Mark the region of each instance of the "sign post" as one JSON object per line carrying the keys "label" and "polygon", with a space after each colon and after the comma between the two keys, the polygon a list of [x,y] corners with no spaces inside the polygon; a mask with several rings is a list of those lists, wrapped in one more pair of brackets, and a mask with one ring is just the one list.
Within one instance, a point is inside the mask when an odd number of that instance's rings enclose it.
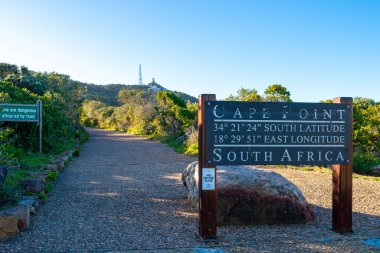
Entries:
{"label": "sign post", "polygon": [[38,124],[39,128],[39,153],[42,154],[42,101],[40,100],[37,101],[38,113],[38,120],[39,120],[37,124]]}
{"label": "sign post", "polygon": [[36,122],[39,127],[39,153],[42,153],[42,101],[38,100],[36,104],[12,104],[4,103],[0,104],[0,121],[15,122]]}
{"label": "sign post", "polygon": [[[348,144],[351,151],[348,160],[347,164],[332,164],[332,179],[333,183],[332,190],[333,188],[332,196],[333,194],[332,209],[332,230],[336,232],[341,233],[352,232],[352,181],[353,159],[353,144],[352,138]],[[340,98],[334,98],[332,103],[345,103],[353,116],[353,102],[352,98],[346,98],[342,97]],[[347,130],[352,137],[353,127],[353,120],[351,115],[350,121],[350,126]]]}
{"label": "sign post", "polygon": [[212,179],[216,180],[218,173],[208,170],[220,165],[333,165],[333,230],[337,232],[348,232],[352,230],[352,117],[352,98],[342,98],[334,99],[334,103],[305,103],[261,102],[215,101],[215,95],[208,94],[199,96],[198,124],[199,128],[199,177],[200,237],[205,238],[216,238],[216,197],[217,187],[213,188],[208,183]]}
{"label": "sign post", "polygon": [[202,94],[198,99],[198,124],[199,134],[198,138],[199,144],[198,158],[199,162],[198,164],[199,192],[199,236],[204,239],[215,239],[217,234],[216,207],[216,167],[207,161],[208,151],[206,147],[206,128],[208,123],[206,120],[206,106],[209,101],[216,101],[216,96],[212,94]]}

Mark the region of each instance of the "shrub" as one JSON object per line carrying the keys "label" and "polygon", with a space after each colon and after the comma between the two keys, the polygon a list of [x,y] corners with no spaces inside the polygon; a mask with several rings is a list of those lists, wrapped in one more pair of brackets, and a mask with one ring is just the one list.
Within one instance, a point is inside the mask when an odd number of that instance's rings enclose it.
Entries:
{"label": "shrub", "polygon": [[171,92],[163,91],[159,91],[156,95],[157,106],[155,107],[156,111],[156,116],[154,122],[156,129],[157,135],[179,136],[185,132],[187,128],[188,128],[194,124],[196,117],[196,112],[189,108],[187,106],[185,101]]}
{"label": "shrub", "polygon": [[79,150],[77,149],[71,154],[75,157],[79,157],[80,155]]}
{"label": "shrub", "polygon": [[371,174],[372,172],[372,167],[380,163],[380,160],[374,154],[370,153],[354,153],[354,172],[362,174]]}
{"label": "shrub", "polygon": [[49,193],[50,192],[53,190],[53,185],[51,183],[47,183],[45,187],[45,192]]}
{"label": "shrub", "polygon": [[46,176],[46,180],[51,181],[56,181],[58,177],[58,172],[54,171],[52,171]]}
{"label": "shrub", "polygon": [[5,129],[0,129],[0,165],[14,165],[18,164],[19,160],[22,155],[22,153],[21,149],[17,148],[14,146],[15,142],[14,130],[11,128],[3,128]]}
{"label": "shrub", "polygon": [[13,191],[11,187],[4,184],[0,184],[0,206],[12,205],[17,203],[17,193],[14,191]]}
{"label": "shrub", "polygon": [[9,171],[7,177],[4,183],[7,186],[15,190],[21,190],[22,188],[19,182],[24,179],[28,176],[28,171],[23,169],[12,169],[10,170]]}
{"label": "shrub", "polygon": [[46,203],[47,201],[47,194],[46,196],[45,192],[40,192],[38,195],[39,200],[43,203]]}
{"label": "shrub", "polygon": [[185,154],[191,155],[195,155],[198,154],[198,130],[194,127],[192,126],[188,128],[186,132],[187,140],[186,138],[185,145],[186,149]]}

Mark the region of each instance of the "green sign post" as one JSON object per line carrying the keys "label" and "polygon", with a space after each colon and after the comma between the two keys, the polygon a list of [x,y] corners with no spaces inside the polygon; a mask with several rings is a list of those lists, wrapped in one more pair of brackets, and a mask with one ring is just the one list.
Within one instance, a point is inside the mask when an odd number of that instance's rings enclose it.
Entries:
{"label": "green sign post", "polygon": [[36,122],[39,127],[39,152],[42,153],[42,103],[39,99],[36,104],[8,104],[6,103],[0,104],[0,121],[15,122]]}
{"label": "green sign post", "polygon": [[0,104],[0,120],[3,121],[15,121],[38,122],[38,106],[36,105],[13,104]]}

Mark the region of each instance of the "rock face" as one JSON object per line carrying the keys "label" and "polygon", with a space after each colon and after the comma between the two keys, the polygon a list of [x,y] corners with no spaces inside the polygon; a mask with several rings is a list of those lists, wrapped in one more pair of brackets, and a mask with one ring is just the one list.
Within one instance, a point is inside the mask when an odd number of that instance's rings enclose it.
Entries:
{"label": "rock face", "polygon": [[[314,216],[313,212],[300,191],[295,185],[277,173],[268,170],[260,169],[250,166],[219,166],[217,174],[217,221],[218,225],[260,224],[289,224],[306,223],[313,220]],[[183,171],[182,180],[188,191],[188,198],[191,203],[195,204],[198,200],[198,162],[193,162]]]}

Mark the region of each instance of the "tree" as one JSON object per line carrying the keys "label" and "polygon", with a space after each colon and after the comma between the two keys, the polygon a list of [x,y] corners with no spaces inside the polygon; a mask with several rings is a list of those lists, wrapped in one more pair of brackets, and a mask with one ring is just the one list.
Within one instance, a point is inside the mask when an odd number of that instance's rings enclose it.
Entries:
{"label": "tree", "polygon": [[83,102],[81,113],[81,123],[82,123],[87,126],[98,126],[99,124],[99,114],[98,110],[106,106],[105,104],[99,101],[91,100],[87,100]]}
{"label": "tree", "polygon": [[354,144],[356,151],[360,152],[380,154],[380,104],[376,103],[372,100],[367,98],[355,97],[353,102],[354,106],[354,113],[353,117],[354,121],[353,134],[354,140]]}
{"label": "tree", "polygon": [[118,96],[118,100],[120,104],[132,103],[135,104],[143,105],[149,103],[154,103],[155,98],[153,93],[149,91],[147,91],[136,89],[123,89],[119,91]]}
{"label": "tree", "polygon": [[256,89],[252,89],[244,88],[244,87],[237,91],[237,95],[235,96],[231,94],[226,100],[231,101],[262,101],[263,99],[258,93]]}
{"label": "tree", "polygon": [[271,84],[273,85],[269,85],[264,92],[266,101],[281,102],[292,102],[292,101],[290,97],[290,93],[287,89],[287,88],[279,84]]}
{"label": "tree", "polygon": [[99,127],[105,129],[112,129],[112,130],[116,128],[116,120],[114,116],[115,107],[111,106],[105,106],[100,108],[95,112],[97,112],[97,116]]}
{"label": "tree", "polygon": [[4,63],[0,63],[0,79],[6,80],[5,78],[10,75],[17,75],[18,73],[18,69],[17,65],[15,65]]}
{"label": "tree", "polygon": [[356,172],[367,173],[371,173],[373,165],[379,164],[380,146],[380,104],[371,99],[358,97],[355,97],[353,103],[353,118],[354,122],[353,129],[354,158],[354,168]]}
{"label": "tree", "polygon": [[125,104],[115,108],[113,115],[115,119],[116,123],[116,129],[120,131],[126,132],[128,130],[132,123],[132,119],[131,116],[133,109],[130,105],[131,104]]}
{"label": "tree", "polygon": [[189,127],[193,121],[196,116],[193,111],[189,110],[186,106],[185,101],[171,92],[161,91],[156,94],[157,106],[155,107],[157,114],[155,122],[156,128],[159,134],[173,136],[183,134],[185,128]]}

